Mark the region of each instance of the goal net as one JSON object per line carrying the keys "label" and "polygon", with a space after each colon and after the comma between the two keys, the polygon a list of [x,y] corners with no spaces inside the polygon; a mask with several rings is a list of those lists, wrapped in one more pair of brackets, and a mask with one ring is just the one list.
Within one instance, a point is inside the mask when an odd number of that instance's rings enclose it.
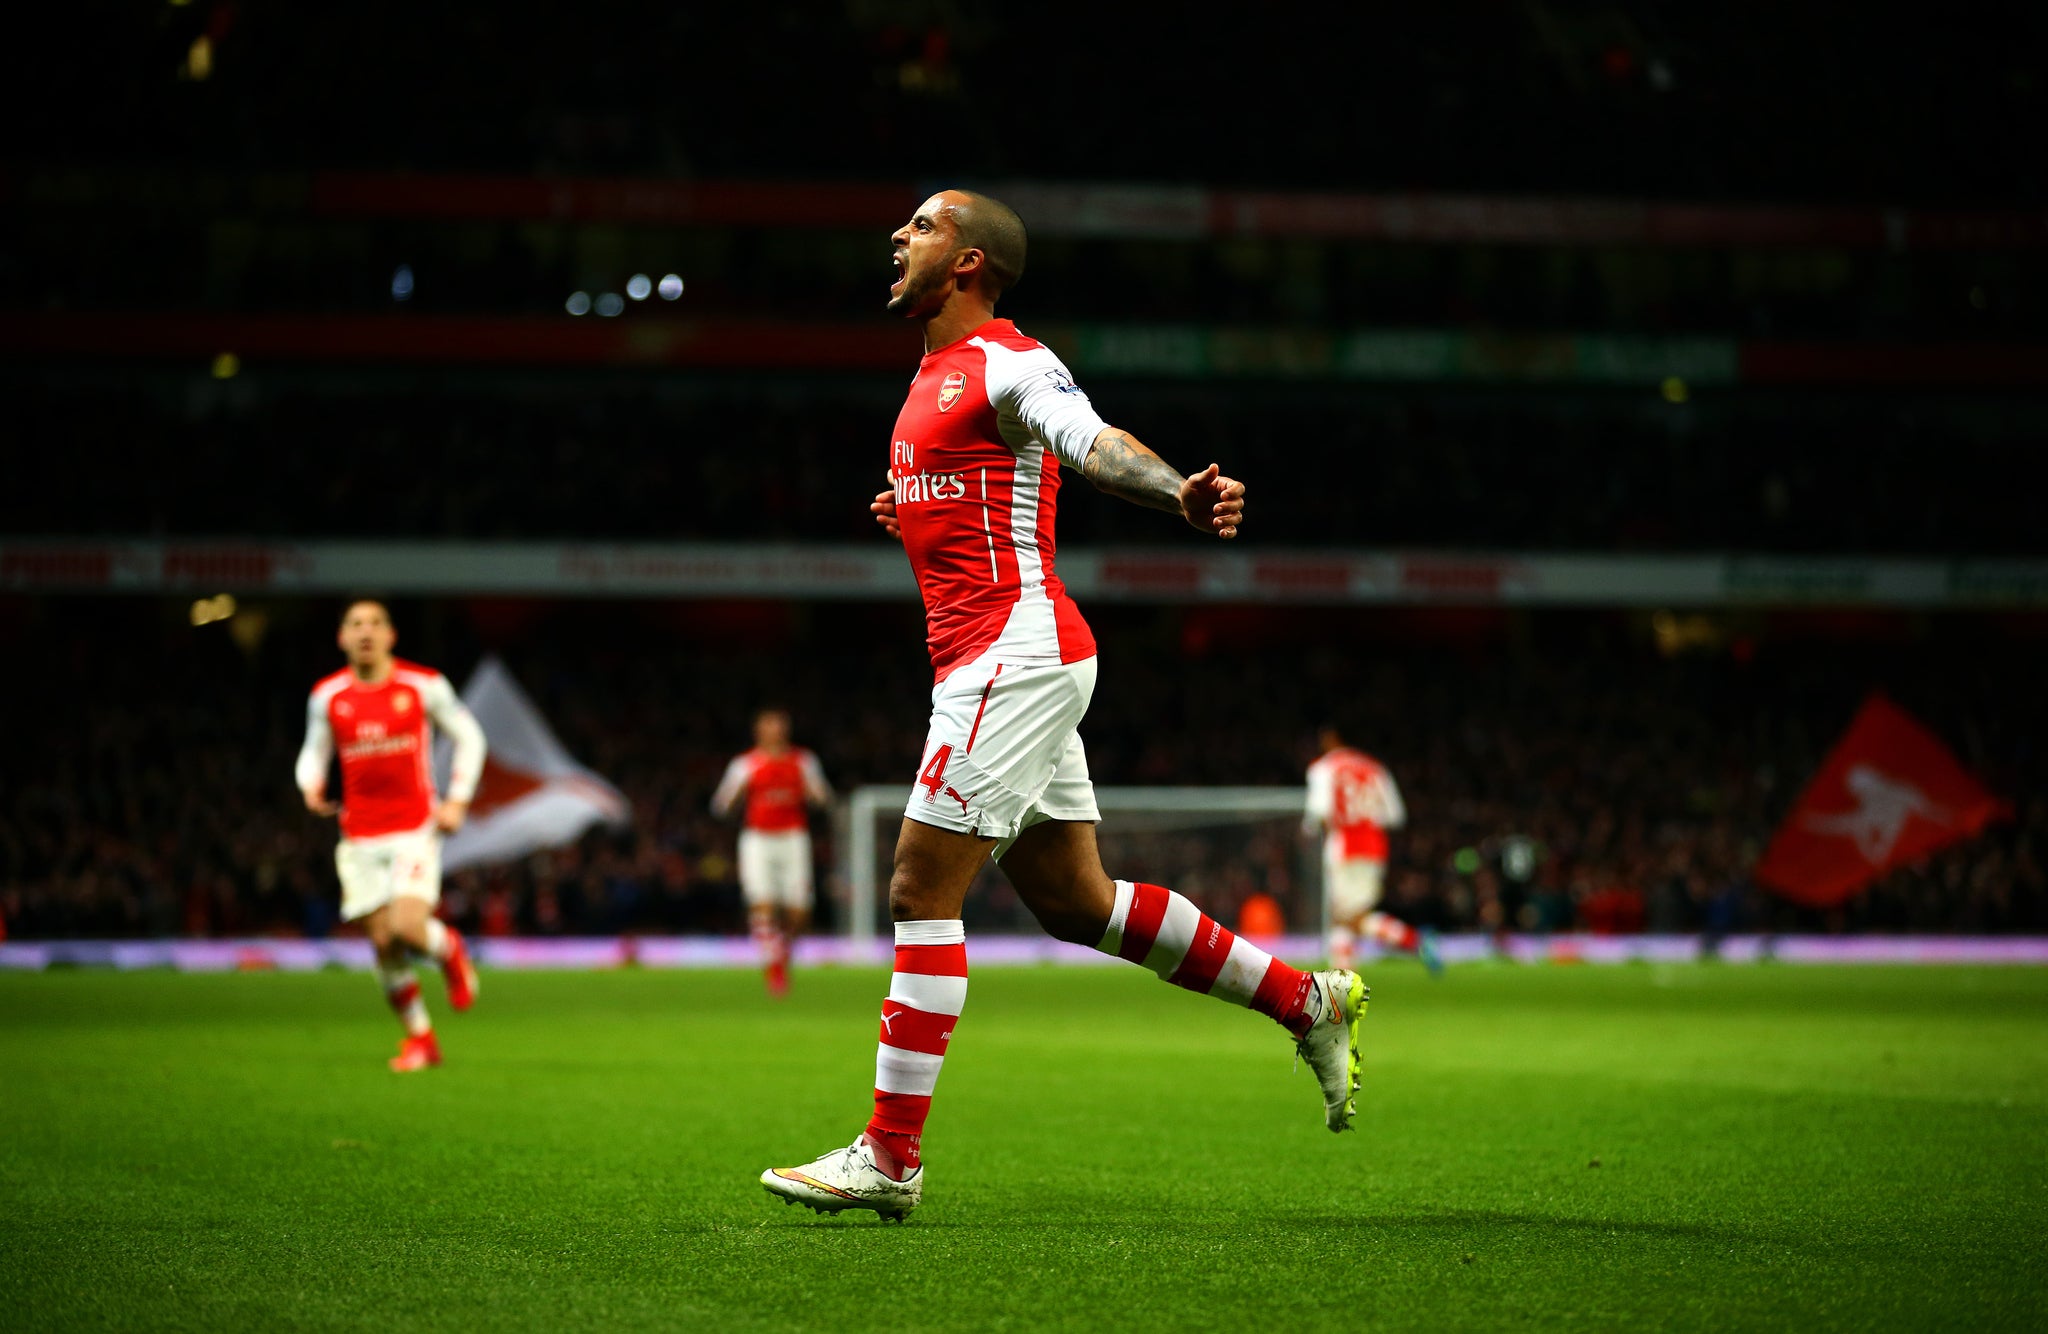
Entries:
{"label": "goal net", "polygon": [[[1299,787],[1099,787],[1095,794],[1103,819],[1097,830],[1104,866],[1112,877],[1162,884],[1178,891],[1226,926],[1237,927],[1249,899],[1263,895],[1278,912],[1284,933],[1320,935],[1323,921],[1319,843],[1300,833],[1305,792]],[[845,933],[856,944],[889,937],[887,887],[906,796],[904,786],[886,785],[855,788],[846,804],[838,856]],[[963,914],[969,933],[1037,935],[1041,928],[992,862],[970,888]]]}

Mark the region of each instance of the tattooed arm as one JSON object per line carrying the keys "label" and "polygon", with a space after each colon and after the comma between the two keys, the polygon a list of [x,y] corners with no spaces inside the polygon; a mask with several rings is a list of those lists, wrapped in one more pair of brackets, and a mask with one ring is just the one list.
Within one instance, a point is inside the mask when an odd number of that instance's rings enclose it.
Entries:
{"label": "tattooed arm", "polygon": [[1078,470],[1099,490],[1143,506],[1179,514],[1196,529],[1227,539],[1234,538],[1242,521],[1245,489],[1242,483],[1221,475],[1217,465],[1184,477],[1128,432],[1107,426],[1096,435],[1092,448]]}
{"label": "tattooed arm", "polygon": [[[1079,470],[1097,489],[1139,505],[1179,514],[1197,530],[1226,539],[1237,537],[1242,521],[1245,487],[1222,474],[1216,465],[1184,477],[1129,433],[1105,422],[1056,356],[1043,346],[1020,351],[991,346],[987,351],[989,398],[998,411],[1013,418],[1062,462]],[[879,496],[875,507],[878,520],[887,526]]]}

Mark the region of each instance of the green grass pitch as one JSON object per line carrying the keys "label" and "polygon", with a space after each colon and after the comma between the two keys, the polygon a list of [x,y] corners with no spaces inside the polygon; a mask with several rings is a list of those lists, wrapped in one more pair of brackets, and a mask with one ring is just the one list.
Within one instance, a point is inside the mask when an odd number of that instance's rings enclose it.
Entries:
{"label": "green grass pitch", "polygon": [[829,1221],[769,1200],[755,1176],[849,1141],[866,1116],[881,973],[804,972],[787,1003],[768,1003],[749,974],[492,974],[472,1015],[439,1017],[448,1066],[404,1078],[383,1069],[396,1032],[368,976],[17,975],[0,977],[0,1316],[5,1328],[942,1329],[1949,1328],[2042,1328],[2048,1310],[2048,973],[2023,970],[1744,967],[1466,968],[1433,985],[1410,965],[1374,969],[1360,1134],[1324,1131],[1314,1082],[1266,1020],[1167,987],[1137,970],[980,969],[927,1129],[927,1205],[900,1228],[863,1213]]}

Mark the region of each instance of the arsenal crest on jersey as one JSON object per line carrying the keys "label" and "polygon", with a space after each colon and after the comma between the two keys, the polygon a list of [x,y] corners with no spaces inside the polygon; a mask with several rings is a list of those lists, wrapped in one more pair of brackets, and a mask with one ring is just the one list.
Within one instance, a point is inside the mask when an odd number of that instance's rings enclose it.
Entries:
{"label": "arsenal crest on jersey", "polygon": [[950,411],[963,392],[966,380],[964,373],[956,371],[948,375],[943,382],[938,397],[938,406],[941,413]]}

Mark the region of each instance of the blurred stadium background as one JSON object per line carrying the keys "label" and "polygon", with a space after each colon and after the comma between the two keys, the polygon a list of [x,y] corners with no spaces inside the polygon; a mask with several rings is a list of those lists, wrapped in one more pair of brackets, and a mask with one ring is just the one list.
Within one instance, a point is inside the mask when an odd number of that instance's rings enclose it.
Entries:
{"label": "blurred stadium background", "polygon": [[[631,798],[631,827],[450,881],[447,915],[482,936],[739,932],[729,830],[705,806],[756,705],[784,702],[840,789],[909,779],[929,686],[909,577],[865,514],[916,335],[881,316],[886,235],[930,186],[964,180],[1012,200],[1034,229],[1030,274],[1004,312],[1056,346],[1104,409],[1189,467],[1216,458],[1250,483],[1254,526],[1227,552],[1072,485],[1062,497],[1062,562],[1111,663],[1086,730],[1099,783],[1295,785],[1325,719],[1392,766],[1413,814],[1394,847],[1393,910],[1449,931],[2020,933],[2048,929],[2041,669],[2048,638],[2048,548],[2033,460],[2048,424],[2040,18],[2005,8],[1953,25],[1855,24],[1825,5],[1755,25],[1637,5],[1373,8],[1315,30],[1233,31],[1230,62],[1201,34],[1082,8],[925,4],[619,6],[603,24],[518,7],[361,5],[343,17],[260,3],[79,4],[26,79],[49,94],[0,174],[0,336],[10,420],[1,519],[0,921],[9,940],[325,935],[334,928],[328,828],[304,815],[288,778],[308,684],[333,667],[332,614],[355,591],[392,596],[405,652],[462,679],[498,654],[576,755]],[[2012,818],[1826,912],[1771,898],[1750,875],[1773,827],[1870,690],[1903,703],[2013,806]],[[1219,917],[1260,891],[1312,927],[1314,881],[1285,822],[1154,850]],[[981,927],[1027,925],[993,885],[974,908]],[[844,850],[820,828],[841,921]]]}

